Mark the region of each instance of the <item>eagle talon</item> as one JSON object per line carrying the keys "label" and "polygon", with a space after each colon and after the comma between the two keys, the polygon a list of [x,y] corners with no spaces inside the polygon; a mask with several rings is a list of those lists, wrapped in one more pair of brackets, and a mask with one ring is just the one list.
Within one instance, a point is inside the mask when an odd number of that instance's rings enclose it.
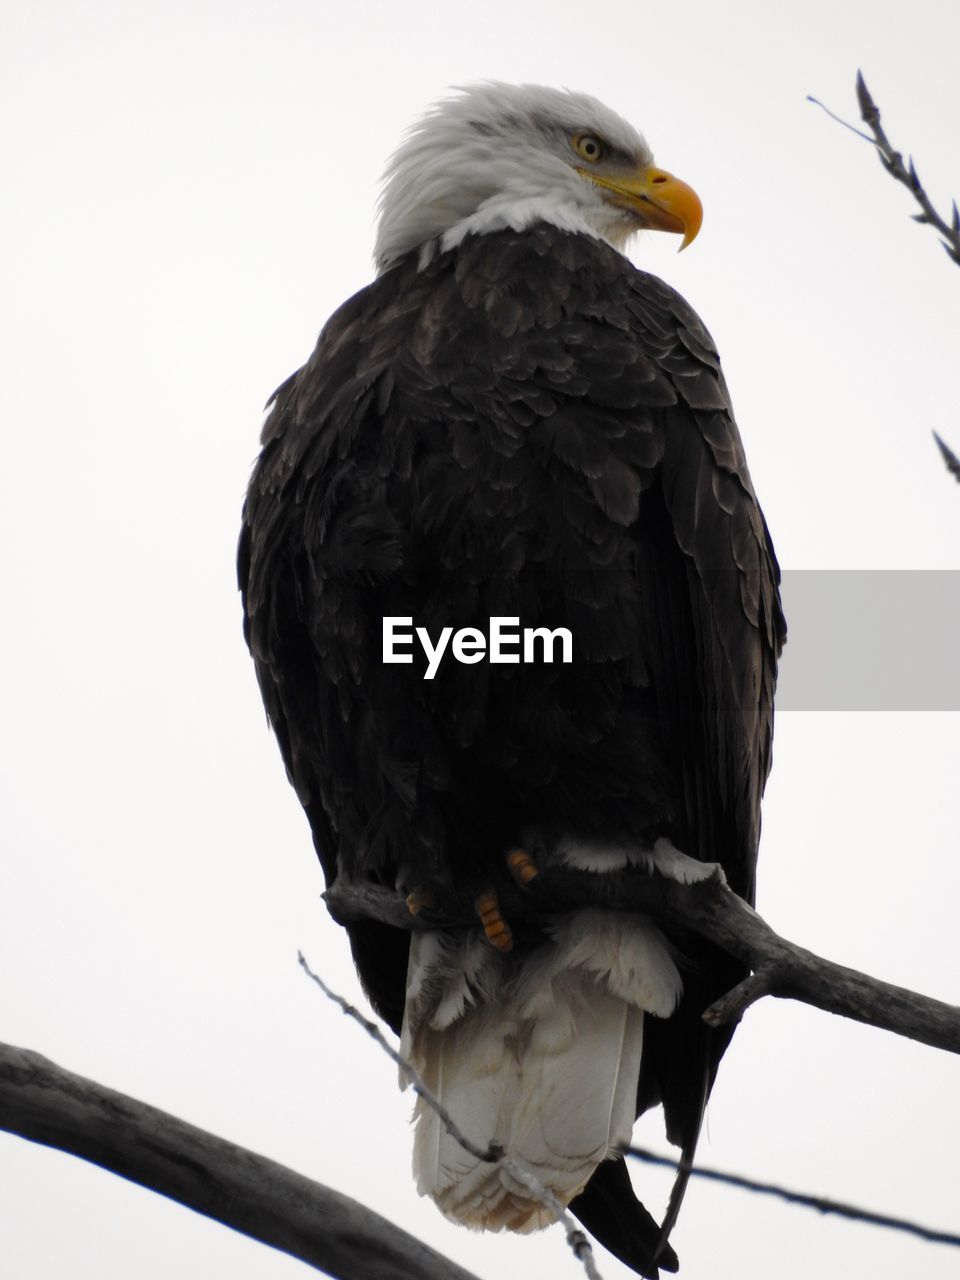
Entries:
{"label": "eagle talon", "polygon": [[405,902],[410,915],[416,916],[422,911],[436,905],[436,899],[434,894],[427,886],[416,886],[406,897]]}
{"label": "eagle talon", "polygon": [[498,950],[505,953],[513,949],[513,934],[501,913],[496,893],[491,889],[478,896],[475,900],[474,905],[488,942]]}
{"label": "eagle talon", "polygon": [[539,874],[539,869],[535,861],[527,851],[521,848],[515,848],[506,855],[506,860],[509,871],[516,883],[523,888],[527,887]]}

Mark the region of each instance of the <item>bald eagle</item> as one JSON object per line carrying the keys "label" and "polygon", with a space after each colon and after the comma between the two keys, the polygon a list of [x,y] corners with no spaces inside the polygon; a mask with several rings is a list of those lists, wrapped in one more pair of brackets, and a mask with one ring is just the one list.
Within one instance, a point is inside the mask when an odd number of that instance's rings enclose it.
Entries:
{"label": "bald eagle", "polygon": [[[326,880],[369,881],[408,897],[412,911],[445,891],[476,900],[477,927],[409,932],[370,920],[347,925],[353,955],[372,1006],[401,1035],[403,1050],[466,1133],[526,1163],[608,1248],[644,1277],[678,1266],[665,1235],[677,1213],[682,1175],[663,1230],[634,1195],[621,1153],[639,1112],[662,1103],[668,1137],[691,1158],[728,1031],[705,1026],[701,1011],[743,975],[737,963],[700,939],[637,914],[576,906],[513,929],[499,906],[506,875],[524,882],[554,864],[606,874],[631,866],[689,881],[719,861],[734,891],[752,901],[762,792],[769,767],[777,661],[785,634],[774,551],[752,486],[715,347],[699,317],[667,284],[633,267],[621,250],[644,227],[696,237],[702,209],[692,189],[656,166],[644,138],[593,97],[528,85],[485,84],[459,91],[422,118],[389,163],[381,202],[374,279],[329,319],[308,362],[275,392],[244,509],[238,561],[247,640],[289,777],[306,812]],[[546,1224],[550,1214],[502,1166],[477,1163],[418,1102],[414,1146],[416,1184],[451,1218],[474,1227],[527,1231]]]}

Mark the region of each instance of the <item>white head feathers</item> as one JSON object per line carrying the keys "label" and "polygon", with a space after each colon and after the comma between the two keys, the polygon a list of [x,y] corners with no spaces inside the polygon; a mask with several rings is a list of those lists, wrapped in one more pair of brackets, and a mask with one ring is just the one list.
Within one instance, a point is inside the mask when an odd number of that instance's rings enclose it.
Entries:
{"label": "white head feathers", "polygon": [[603,190],[578,172],[578,157],[570,140],[580,132],[599,135],[616,155],[637,168],[652,164],[651,152],[644,140],[628,123],[591,96],[545,87],[491,82],[459,89],[454,96],[435,105],[414,126],[386,167],[374,260],[381,272],[416,248],[424,262],[438,249],[454,248],[466,235],[506,228],[522,229],[537,221],[548,221],[567,230],[588,233],[620,247],[638,224],[603,197]]}

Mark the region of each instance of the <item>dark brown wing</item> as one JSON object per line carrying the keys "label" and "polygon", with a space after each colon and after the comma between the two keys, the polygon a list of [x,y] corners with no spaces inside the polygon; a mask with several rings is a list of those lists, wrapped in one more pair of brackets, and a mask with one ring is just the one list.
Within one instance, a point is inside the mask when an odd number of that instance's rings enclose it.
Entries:
{"label": "dark brown wing", "polygon": [[[634,313],[650,334],[648,347],[659,341],[658,361],[670,370],[680,398],[666,413],[665,452],[659,475],[659,496],[667,518],[656,525],[661,542],[645,576],[648,626],[659,632],[660,644],[652,646],[651,683],[662,699],[661,723],[673,773],[683,788],[678,846],[705,861],[720,861],[734,890],[753,903],[762,791],[770,768],[777,661],[787,634],[779,599],[779,571],[769,534],[754,493],[715,348],[701,321],[687,304],[660,281],[638,275]],[[638,1110],[660,1099],[664,1105],[669,1136],[692,1161],[707,1097],[732,1029],[709,1030],[698,1016],[712,1001],[746,975],[734,961],[698,939],[678,935],[674,938],[687,960],[683,1006],[674,1020],[648,1022]],[[687,1177],[678,1179],[663,1230],[668,1235],[679,1209]],[[682,564],[671,557],[671,539],[681,553]]]}
{"label": "dark brown wing", "polygon": [[[761,791],[769,763],[776,662],[783,636],[776,563],[749,478],[713,344],[694,313],[672,290],[599,242],[543,227],[473,238],[419,270],[414,260],[403,262],[345,305],[329,322],[309,363],[278,392],[248,495],[239,558],[247,638],[291,780],[305,806],[328,881],[341,871],[404,886],[435,878],[468,885],[485,881],[504,850],[531,829],[647,842],[663,834],[696,858],[722,861],[733,888],[752,899]],[[664,1101],[669,1135],[690,1151],[727,1035],[706,1029],[701,1010],[741,975],[733,963],[694,939],[680,936],[686,993],[675,1018],[650,1021],[637,1107]],[[487,628],[490,616],[520,617],[523,626],[568,626],[574,637],[573,665],[443,665],[434,681],[424,681],[424,664],[385,667],[381,659],[381,618],[410,615],[435,636],[442,626]],[[396,1028],[402,1012],[406,939],[380,925],[350,930],[355,958],[374,1005]],[[602,1166],[580,1199],[585,1220],[633,1266],[650,1239],[612,1166]],[[623,1243],[619,1212],[638,1221],[634,1252]]]}

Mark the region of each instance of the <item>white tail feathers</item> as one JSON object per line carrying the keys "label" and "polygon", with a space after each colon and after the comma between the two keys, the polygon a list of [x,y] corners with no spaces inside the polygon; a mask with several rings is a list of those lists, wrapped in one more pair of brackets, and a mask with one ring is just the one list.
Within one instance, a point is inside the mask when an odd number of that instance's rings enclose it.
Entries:
{"label": "white tail feathers", "polygon": [[[508,1155],[524,1163],[564,1205],[581,1191],[598,1164],[629,1141],[634,1121],[645,1012],[667,1017],[675,1009],[682,986],[663,935],[644,917],[586,909],[555,922],[551,940],[523,959],[494,952],[477,933],[461,941],[448,934],[413,935],[401,1050],[466,1135],[481,1146],[497,1140]],[[414,1170],[419,1193],[432,1196],[446,1215],[478,1229],[528,1231],[549,1224],[552,1215],[500,1165],[477,1161],[448,1134],[434,1111],[418,1099],[415,1110]]]}

